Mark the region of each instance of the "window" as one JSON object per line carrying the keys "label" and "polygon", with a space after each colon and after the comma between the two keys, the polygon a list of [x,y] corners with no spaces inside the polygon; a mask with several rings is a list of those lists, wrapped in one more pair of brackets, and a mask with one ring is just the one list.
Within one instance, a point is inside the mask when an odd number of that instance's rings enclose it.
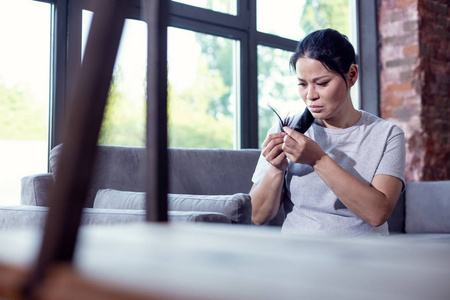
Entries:
{"label": "window", "polygon": [[305,30],[303,30],[300,24],[304,10],[307,5],[306,2],[312,2],[310,1],[286,0],[277,1],[269,0],[257,0],[257,29],[258,31],[294,40],[298,40],[305,35]]}
{"label": "window", "polygon": [[[283,3],[267,0],[257,0],[258,21],[256,26],[259,31],[286,38],[299,40],[311,31],[327,28],[333,28],[348,36],[357,51],[357,43],[354,31],[356,24],[354,16],[355,2],[350,0],[339,0],[335,1],[315,0],[298,1],[294,0],[284,0]],[[270,127],[279,121],[267,104],[277,109],[282,117],[303,112],[305,105],[297,93],[297,84],[294,72],[289,70],[289,59],[292,52],[270,47],[258,46],[258,144],[262,144]],[[356,108],[359,108],[358,86],[352,87],[352,100]]]}
{"label": "window", "polygon": [[168,34],[168,66],[169,88],[168,111],[168,130],[169,146],[174,147],[197,148],[216,148],[231,149],[236,148],[237,140],[236,131],[237,77],[236,71],[238,42],[234,40],[196,32],[169,27]]}
{"label": "window", "polygon": [[[301,103],[296,95],[295,78],[288,66],[288,59],[299,39],[312,30],[331,26],[347,34],[358,52],[361,90],[353,88],[355,106],[377,114],[378,96],[376,38],[376,10],[370,1],[352,0],[327,1],[323,0],[216,0],[171,0],[170,4],[169,37],[169,145],[175,147],[222,148],[259,148],[268,128],[276,121],[266,104],[271,104],[284,115],[301,110]],[[83,41],[91,17],[89,12],[96,0],[62,1],[46,0],[0,0],[0,37],[3,45],[0,49],[0,142],[2,171],[0,181],[1,204],[17,204],[20,197],[20,179],[27,175],[47,172],[48,149],[60,143],[61,132],[68,108],[67,91],[82,57]],[[102,127],[101,144],[144,146],[145,96],[146,41],[145,24],[140,21],[139,0],[131,0],[134,7],[126,23],[115,71],[110,100]],[[185,57],[176,48],[191,51],[196,54]],[[193,114],[195,100],[203,106]],[[179,60],[192,65],[187,72]],[[364,22],[356,22],[364,17]],[[52,45],[54,36],[57,42]]]}
{"label": "window", "polygon": [[262,144],[268,131],[274,124],[278,124],[278,119],[274,113],[269,107],[269,105],[276,109],[282,118],[299,113],[303,112],[305,108],[305,104],[299,99],[296,75],[290,70],[289,61],[292,52],[279,49],[262,46],[258,46],[258,126],[258,144]]}
{"label": "window", "polygon": [[[137,20],[127,19],[125,23],[114,70],[113,79],[102,125],[99,140],[99,144],[106,145],[131,146],[145,146],[145,116],[146,70],[147,48],[147,26],[144,22]],[[81,50],[83,55],[93,14],[93,13],[87,10],[83,10],[82,17],[82,45]]]}
{"label": "window", "polygon": [[47,3],[36,2],[29,0],[16,0],[12,1],[0,1],[0,38],[2,45],[0,49],[0,152],[0,205],[18,205],[20,197],[20,186],[21,178],[28,175],[47,172],[48,144],[48,135],[50,75],[50,63],[52,6]]}
{"label": "window", "polygon": [[[354,0],[327,1],[323,0],[282,0],[278,1],[262,0],[171,0],[169,7],[170,14],[168,36],[169,49],[168,58],[169,95],[168,104],[168,119],[169,147],[221,148],[259,148],[268,129],[276,120],[274,115],[268,108],[267,104],[274,106],[283,115],[296,113],[304,107],[297,94],[295,75],[289,68],[288,60],[299,39],[312,30],[328,27],[333,27],[348,35],[358,52],[357,27],[357,15],[365,5],[364,1]],[[139,0],[129,0],[135,2],[136,9],[127,21],[116,66],[111,95],[99,143],[119,145],[144,145],[143,136],[145,125],[143,91],[138,84],[145,81],[145,71],[126,72],[126,68],[145,68],[145,39],[145,33],[139,29]],[[88,26],[93,0],[69,2],[69,44],[68,50],[69,61],[82,54],[83,42],[81,36]],[[353,88],[353,99],[356,107],[361,107],[358,88]],[[67,76],[73,73],[69,62]],[[375,16],[365,16],[365,21]]]}
{"label": "window", "polygon": [[[215,36],[229,37],[237,41],[240,52],[240,59],[236,67],[240,87],[236,114],[235,131],[240,138],[237,148],[258,148],[266,136],[267,130],[278,121],[268,105],[275,107],[284,116],[301,112],[306,108],[298,95],[294,72],[290,70],[289,59],[298,41],[311,31],[329,27],[334,28],[347,35],[357,50],[356,31],[356,8],[354,0],[327,1],[323,0],[307,0],[303,1],[289,0],[276,1],[266,0],[249,0],[245,1],[237,1],[237,14],[229,16],[217,14],[211,4],[223,5],[229,1],[173,1],[171,6],[172,26],[183,29],[186,36],[197,31],[208,33]],[[189,68],[189,72],[196,74],[185,80],[185,84],[199,75],[191,69],[199,68],[200,61],[191,55],[190,63],[197,61],[197,66]],[[186,71],[179,71],[171,64],[169,59],[169,83],[173,78],[170,73],[186,74]],[[173,108],[175,92],[171,86],[170,90],[169,119]],[[193,136],[201,133],[205,126],[194,126],[189,131]],[[358,88],[352,90],[355,107],[359,108]],[[216,147],[206,144],[210,137],[203,143],[195,143],[194,147]],[[177,51],[173,45],[169,33],[169,53]],[[221,51],[221,47],[211,47],[208,51],[215,54]],[[186,38],[183,49],[196,43]],[[211,98],[217,97],[210,88],[204,92]],[[169,139],[178,134],[175,130],[171,130],[169,120]],[[194,5],[203,9],[188,8],[180,3]],[[231,136],[230,131],[221,130],[223,136]],[[198,90],[193,82],[191,88]],[[217,71],[224,70],[223,64]],[[213,61],[218,59],[211,55]],[[231,14],[230,11],[220,11]],[[189,120],[189,125],[194,121]],[[223,144],[218,146],[224,148]],[[226,69],[230,69],[229,64]]]}
{"label": "window", "polygon": [[[302,111],[304,107],[297,93],[295,76],[289,68],[289,58],[299,39],[312,30],[328,27],[333,27],[348,35],[356,47],[355,0],[326,1],[322,0],[283,0],[278,2],[267,0],[194,0],[172,0],[169,7],[170,13],[168,36],[168,72],[169,88],[168,111],[168,142],[170,147],[221,148],[229,149],[256,148],[260,146],[268,130],[276,120],[267,105],[272,105],[285,115]],[[145,34],[139,30],[139,12],[127,21],[116,66],[111,92],[99,143],[105,144],[141,146],[145,144],[143,132],[145,127],[144,110],[144,100],[130,95],[131,91],[143,91],[135,85],[145,81],[145,72],[133,72],[126,74],[125,70],[132,66],[145,68],[145,55],[141,58],[140,54],[145,48]],[[82,0],[78,6],[82,16],[82,32],[86,32],[91,14],[88,10],[94,0]],[[353,89],[353,98],[357,107],[359,102],[357,89]],[[79,44],[87,38],[85,33]],[[133,84],[136,88],[126,89]],[[71,41],[77,40],[72,34]],[[139,41],[143,44],[132,44]]]}

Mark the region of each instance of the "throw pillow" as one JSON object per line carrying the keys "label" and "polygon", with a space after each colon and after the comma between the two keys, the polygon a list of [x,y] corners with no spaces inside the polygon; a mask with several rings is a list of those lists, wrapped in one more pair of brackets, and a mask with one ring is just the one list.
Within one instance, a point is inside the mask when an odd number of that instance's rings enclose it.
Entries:
{"label": "throw pillow", "polygon": [[[215,212],[220,213],[228,217],[232,223],[247,224],[251,224],[251,199],[248,194],[238,193],[231,195],[201,195],[179,194],[168,194],[168,207],[169,211],[186,211]],[[110,189],[100,189],[97,193],[94,202],[94,208],[134,209],[145,209],[145,193],[139,192],[122,191]]]}

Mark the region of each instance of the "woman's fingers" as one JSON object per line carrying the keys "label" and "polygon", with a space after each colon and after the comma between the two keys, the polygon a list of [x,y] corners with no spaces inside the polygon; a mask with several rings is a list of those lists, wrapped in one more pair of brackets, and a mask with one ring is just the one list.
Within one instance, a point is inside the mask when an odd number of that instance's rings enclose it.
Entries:
{"label": "woman's fingers", "polygon": [[282,138],[287,134],[283,132],[279,132],[277,133],[269,134],[264,141],[261,147],[263,148],[267,147],[268,144],[273,140],[280,139],[278,138]]}
{"label": "woman's fingers", "polygon": [[278,168],[282,168],[286,163],[286,156],[283,152],[282,148],[284,140],[286,133],[282,132],[283,133],[276,133],[268,135],[266,139],[262,145],[262,154],[269,163]]}
{"label": "woman's fingers", "polygon": [[289,128],[285,127],[285,130],[287,134],[284,139],[282,150],[285,152],[288,159],[293,162],[307,164],[311,165],[323,154],[323,150],[318,146],[318,144],[306,136]]}
{"label": "woman's fingers", "polygon": [[270,164],[279,169],[283,169],[284,170],[287,166],[286,154],[281,150],[282,144],[280,144],[273,148],[271,152],[266,156],[266,159]]}
{"label": "woman's fingers", "polygon": [[271,160],[278,156],[281,152],[283,152],[282,148],[283,144],[282,142],[277,144],[273,147],[271,149],[267,154],[266,159]]}
{"label": "woman's fingers", "polygon": [[274,133],[276,134],[272,134],[268,135],[262,145],[262,152],[265,157],[272,149],[278,145],[283,143],[283,137],[287,134],[283,133]]}
{"label": "woman's fingers", "polygon": [[268,134],[266,138],[261,146],[264,149],[270,142],[275,136],[275,134]]}
{"label": "woman's fingers", "polygon": [[282,152],[272,160],[271,164],[277,168],[280,169],[285,170],[287,167],[288,163],[286,158],[286,154],[283,152]]}
{"label": "woman's fingers", "polygon": [[308,138],[302,134],[288,127],[285,127],[286,133],[287,133],[283,140],[283,147],[282,149],[290,154],[294,152],[296,152],[301,153]]}

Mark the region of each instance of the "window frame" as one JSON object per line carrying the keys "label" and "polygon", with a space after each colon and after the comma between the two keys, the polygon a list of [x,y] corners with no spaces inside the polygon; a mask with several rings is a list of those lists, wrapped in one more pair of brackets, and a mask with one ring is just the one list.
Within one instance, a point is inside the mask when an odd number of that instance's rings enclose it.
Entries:
{"label": "window frame", "polygon": [[[261,45],[288,51],[294,51],[298,41],[293,40],[257,31],[256,25],[257,0],[237,0],[237,15],[232,15],[171,1],[169,3],[169,26],[238,40],[240,41],[240,88],[238,114],[238,132],[239,140],[237,144],[238,149],[253,148],[258,148],[258,93],[257,46]],[[54,4],[54,24],[52,52],[51,105],[50,112],[49,149],[62,142],[63,121],[66,115],[68,89],[80,66],[81,58],[81,15],[83,9],[92,9],[94,2],[99,0],[34,0]],[[358,45],[358,53],[357,57],[360,73],[360,108],[379,116],[379,70],[377,28],[377,4],[371,1],[356,0],[356,29]],[[140,19],[140,0],[128,0],[134,2],[129,18],[134,19]]]}
{"label": "window frame", "polygon": [[240,52],[240,83],[239,120],[240,128],[237,129],[239,138],[238,144],[238,148],[242,149],[259,147],[258,136],[258,107],[257,56],[257,46],[262,45],[289,51],[294,51],[298,41],[292,40],[269,34],[258,32],[256,18],[257,4],[257,0],[237,0],[237,15],[232,15],[171,1],[169,8],[169,26],[239,40],[241,47]]}

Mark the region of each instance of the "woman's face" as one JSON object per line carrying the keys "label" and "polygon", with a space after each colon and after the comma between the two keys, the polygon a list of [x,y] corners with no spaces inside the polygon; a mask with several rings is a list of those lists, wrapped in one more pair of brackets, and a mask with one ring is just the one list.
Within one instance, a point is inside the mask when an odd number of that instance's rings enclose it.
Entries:
{"label": "woman's face", "polygon": [[[350,88],[354,83],[353,79],[348,79],[348,86],[340,75],[330,71],[322,65],[320,61],[309,58],[299,58],[296,63],[296,68],[298,80],[298,88],[301,97],[312,114],[316,119],[331,120],[341,118],[346,115],[347,110],[352,111],[353,107],[351,103],[350,94]],[[352,68],[357,67],[352,64]]]}

